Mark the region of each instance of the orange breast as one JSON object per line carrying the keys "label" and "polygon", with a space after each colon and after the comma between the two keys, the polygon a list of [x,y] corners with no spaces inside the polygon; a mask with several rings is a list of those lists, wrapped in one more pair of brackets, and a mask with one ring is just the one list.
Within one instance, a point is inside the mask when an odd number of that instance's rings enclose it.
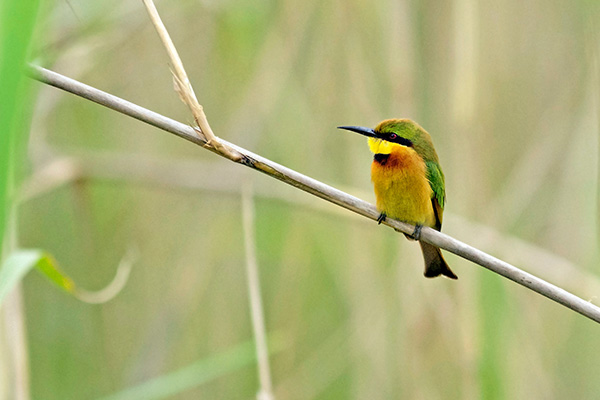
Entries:
{"label": "orange breast", "polygon": [[385,160],[377,161],[378,156],[372,163],[371,174],[377,202],[377,207],[380,212],[385,212],[389,217],[413,224],[422,224],[428,226],[434,226],[436,221],[431,200],[432,192],[427,176],[425,162],[413,149],[406,147],[397,147]]}

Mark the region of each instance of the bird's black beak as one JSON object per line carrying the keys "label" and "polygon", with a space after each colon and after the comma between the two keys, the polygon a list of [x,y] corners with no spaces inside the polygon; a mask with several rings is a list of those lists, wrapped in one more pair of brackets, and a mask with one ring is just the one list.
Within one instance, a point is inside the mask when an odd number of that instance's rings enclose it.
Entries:
{"label": "bird's black beak", "polygon": [[356,126],[339,126],[338,129],[342,129],[358,133],[365,136],[370,137],[376,138],[378,137],[373,129],[364,127]]}

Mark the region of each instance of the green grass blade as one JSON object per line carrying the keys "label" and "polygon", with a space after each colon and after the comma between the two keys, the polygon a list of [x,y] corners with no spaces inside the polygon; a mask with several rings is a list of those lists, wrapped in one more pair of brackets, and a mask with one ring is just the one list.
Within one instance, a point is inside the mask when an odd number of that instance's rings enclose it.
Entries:
{"label": "green grass blade", "polygon": [[[26,99],[26,87],[29,83],[24,80],[23,68],[33,31],[39,2],[33,0],[23,1],[17,0],[0,2],[0,77],[2,77],[2,89],[0,93],[0,125],[2,129],[0,133],[0,243],[1,245],[6,231],[5,227],[10,203],[10,193],[17,163],[21,163],[25,153],[26,135],[20,135],[26,115],[24,111],[28,105]],[[2,249],[0,245],[0,260]]]}
{"label": "green grass blade", "polygon": [[72,280],[63,274],[58,268],[53,258],[48,254],[40,250],[21,250],[9,254],[0,269],[0,304],[2,304],[3,299],[10,291],[31,269],[36,268],[49,279],[57,285],[66,291],[72,293],[75,287]]}
{"label": "green grass blade", "polygon": [[234,371],[255,362],[256,358],[253,342],[249,341],[234,347],[224,352],[196,362],[188,366],[156,378],[101,399],[99,400],[154,400],[163,399],[193,388]]}

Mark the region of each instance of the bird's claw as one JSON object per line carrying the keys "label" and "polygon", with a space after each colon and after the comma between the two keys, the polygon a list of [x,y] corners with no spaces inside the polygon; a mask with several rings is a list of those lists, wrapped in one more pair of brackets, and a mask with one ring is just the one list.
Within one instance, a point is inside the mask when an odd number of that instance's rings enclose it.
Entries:
{"label": "bird's claw", "polygon": [[416,224],[413,232],[411,235],[405,234],[407,238],[417,241],[420,240],[421,235],[421,231],[423,227],[423,225],[421,224]]}
{"label": "bird's claw", "polygon": [[[420,240],[421,235],[421,231],[424,225],[420,224],[416,224],[414,230],[412,234],[408,234],[404,233],[404,234],[408,239],[417,241]],[[385,221],[387,217],[386,213],[382,212],[377,219],[378,225]],[[403,232],[395,228],[394,229],[399,232]]]}

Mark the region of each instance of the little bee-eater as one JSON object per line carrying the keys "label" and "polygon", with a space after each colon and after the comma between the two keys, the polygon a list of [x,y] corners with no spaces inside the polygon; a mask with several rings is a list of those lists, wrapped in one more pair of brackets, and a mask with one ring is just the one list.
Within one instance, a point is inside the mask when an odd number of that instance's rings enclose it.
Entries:
{"label": "little bee-eater", "polygon": [[[420,125],[408,119],[390,119],[380,122],[374,129],[355,126],[343,126],[337,127],[367,136],[370,149],[374,154],[371,170],[371,176],[374,186],[377,207],[380,212],[379,223],[389,217],[415,225],[415,230],[411,238],[418,240],[422,226],[428,226],[437,230],[441,230],[443,210],[445,205],[445,189],[444,176],[430,136]],[[420,241],[425,263],[424,276],[431,278],[443,275],[452,279],[457,279],[443,258],[439,248]]]}

